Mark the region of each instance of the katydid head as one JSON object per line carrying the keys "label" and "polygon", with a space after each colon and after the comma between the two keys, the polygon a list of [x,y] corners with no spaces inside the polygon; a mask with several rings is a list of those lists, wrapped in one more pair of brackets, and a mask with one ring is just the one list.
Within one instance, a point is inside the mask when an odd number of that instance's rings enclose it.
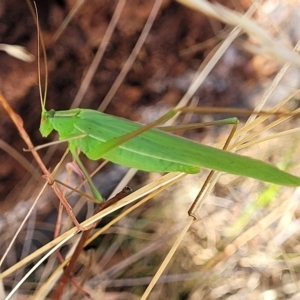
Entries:
{"label": "katydid head", "polygon": [[53,110],[47,111],[44,109],[43,108],[41,115],[40,127],[39,129],[43,137],[47,137],[53,130],[54,129],[52,123],[52,118],[54,117],[55,111]]}

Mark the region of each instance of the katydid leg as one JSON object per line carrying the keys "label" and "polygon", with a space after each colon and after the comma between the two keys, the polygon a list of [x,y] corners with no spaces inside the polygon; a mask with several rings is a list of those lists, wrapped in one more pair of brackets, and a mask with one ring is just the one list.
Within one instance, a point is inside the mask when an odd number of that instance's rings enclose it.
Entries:
{"label": "katydid leg", "polygon": [[236,124],[239,122],[237,118],[233,117],[234,118],[229,118],[220,120],[202,123],[196,123],[181,125],[167,126],[155,127],[158,129],[166,132],[170,132],[183,130],[187,130],[198,129],[211,126],[216,126],[231,125]]}
{"label": "katydid leg", "polygon": [[88,182],[89,185],[95,198],[100,202],[104,201],[103,200],[103,198],[94,184],[89,174],[84,166],[81,161],[77,153],[76,149],[70,147],[70,151],[76,162],[79,166],[85,177]]}

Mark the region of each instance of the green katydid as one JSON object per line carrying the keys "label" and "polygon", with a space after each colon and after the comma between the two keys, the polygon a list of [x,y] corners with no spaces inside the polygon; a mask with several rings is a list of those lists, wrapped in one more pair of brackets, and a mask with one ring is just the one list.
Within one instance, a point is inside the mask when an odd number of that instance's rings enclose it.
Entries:
{"label": "green katydid", "polygon": [[[91,160],[106,159],[115,163],[151,172],[169,172],[178,171],[192,174],[199,172],[201,167],[248,177],[281,185],[300,186],[300,178],[279,169],[268,163],[200,144],[159,130],[151,128],[174,115],[181,109],[171,111],[155,122],[146,126],[94,110],[86,109],[75,109],[62,111],[46,110],[42,102],[42,109],[40,129],[42,136],[47,137],[54,129],[58,132],[60,140],[68,141],[70,151],[78,163],[83,168],[77,155],[77,148]],[[98,194],[98,200],[103,199]]]}
{"label": "green katydid", "polygon": [[[88,175],[77,154],[78,149],[86,155],[89,159],[96,160],[103,158],[118,164],[150,172],[169,172],[178,171],[193,174],[199,172],[201,167],[223,172],[249,177],[264,181],[287,186],[300,186],[300,177],[287,173],[268,163],[200,144],[153,128],[183,110],[177,109],[171,111],[152,124],[145,126],[94,110],[80,108],[62,111],[46,110],[45,106],[46,92],[43,97],[40,89],[42,111],[41,116],[40,131],[43,137],[47,137],[53,130],[58,132],[60,140],[68,141],[69,149],[88,180],[94,194],[100,202],[102,198]],[[38,39],[40,35],[37,17]],[[47,64],[45,60],[45,66],[47,71]],[[45,90],[47,90],[47,79]],[[40,63],[38,59],[38,69]]]}

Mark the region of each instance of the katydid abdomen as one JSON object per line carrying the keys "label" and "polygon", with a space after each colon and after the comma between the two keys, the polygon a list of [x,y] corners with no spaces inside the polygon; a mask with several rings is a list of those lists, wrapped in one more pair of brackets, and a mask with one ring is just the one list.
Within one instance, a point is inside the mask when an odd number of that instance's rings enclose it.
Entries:
{"label": "katydid abdomen", "polygon": [[167,172],[178,171],[188,173],[198,173],[201,167],[210,169],[253,178],[282,185],[292,186],[296,186],[300,185],[300,178],[283,171],[268,163],[200,144],[190,140],[183,138],[155,129],[151,129],[125,142],[117,147],[102,155],[101,150],[103,143],[112,139],[134,131],[142,127],[142,125],[120,118],[89,109],[75,109],[66,111],[51,111],[42,113],[42,120],[40,130],[43,136],[47,136],[54,129],[58,132],[61,140],[69,139],[78,136],[78,139],[69,140],[69,146],[74,149],[79,148],[89,159],[96,160],[103,158],[115,163],[145,171],[158,172]]}

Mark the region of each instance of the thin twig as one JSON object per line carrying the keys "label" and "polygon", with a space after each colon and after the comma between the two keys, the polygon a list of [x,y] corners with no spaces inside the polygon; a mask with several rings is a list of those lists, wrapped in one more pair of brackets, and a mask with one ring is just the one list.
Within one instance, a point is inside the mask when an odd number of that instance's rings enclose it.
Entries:
{"label": "thin twig", "polygon": [[46,167],[34,147],[29,136],[25,130],[23,126],[23,121],[19,115],[15,113],[0,91],[0,101],[2,105],[7,112],[13,122],[17,128],[21,137],[24,141],[28,148],[31,152],[34,158],[41,169],[46,179],[61,202],[65,208],[68,214],[78,229],[78,230],[82,231],[84,230],[77,220],[73,213],[72,208],[63,195],[58,187],[55,183],[53,179],[51,174]]}

